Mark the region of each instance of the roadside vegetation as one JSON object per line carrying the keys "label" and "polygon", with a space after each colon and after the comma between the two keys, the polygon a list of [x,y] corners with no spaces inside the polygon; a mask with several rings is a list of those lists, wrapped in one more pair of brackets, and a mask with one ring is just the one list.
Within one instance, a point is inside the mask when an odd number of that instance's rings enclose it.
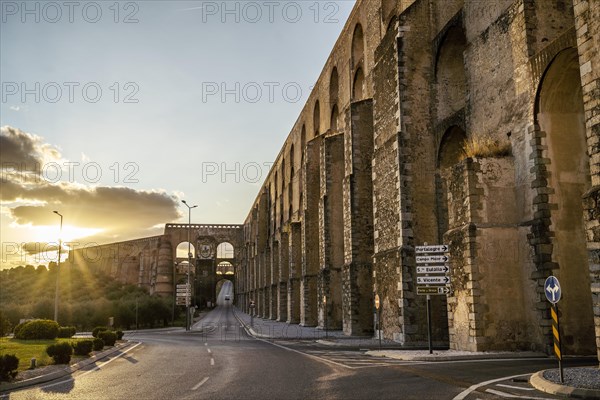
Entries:
{"label": "roadside vegetation", "polygon": [[[62,327],[73,327],[78,331],[90,331],[93,327],[107,325],[109,318],[114,317],[114,327],[125,330],[136,328],[136,310],[137,312],[137,328],[150,328],[168,326],[173,319],[173,299],[149,295],[147,291],[132,284],[123,284],[101,273],[77,268],[72,268],[67,264],[63,264],[60,271],[58,322]],[[0,336],[9,335],[22,319],[54,319],[54,300],[57,268],[54,262],[48,268],[42,265],[36,267],[29,265],[0,271]],[[181,308],[176,306],[175,315],[176,323],[180,317]]]}

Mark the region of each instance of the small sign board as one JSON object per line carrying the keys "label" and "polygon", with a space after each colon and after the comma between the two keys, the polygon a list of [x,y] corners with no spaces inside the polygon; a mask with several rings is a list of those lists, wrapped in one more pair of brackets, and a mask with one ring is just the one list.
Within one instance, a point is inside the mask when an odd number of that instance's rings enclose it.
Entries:
{"label": "small sign board", "polygon": [[190,287],[190,285],[186,284],[177,284],[176,287],[178,289],[189,289]]}
{"label": "small sign board", "polygon": [[449,261],[449,256],[441,255],[429,255],[425,256],[417,256],[416,259],[416,263],[419,264],[440,263],[445,263]]}
{"label": "small sign board", "polygon": [[447,265],[442,265],[438,266],[417,266],[417,273],[420,274],[441,273],[448,273],[450,269]]}
{"label": "small sign board", "polygon": [[177,298],[176,301],[176,305],[180,305],[189,306],[189,300],[185,298]]}
{"label": "small sign board", "polygon": [[449,248],[448,245],[443,244],[441,245],[429,245],[417,246],[415,247],[415,251],[417,254],[422,253],[443,253],[448,252]]}
{"label": "small sign board", "polygon": [[417,277],[417,284],[421,285],[422,284],[431,285],[446,284],[450,283],[450,277],[446,276],[421,276]]}
{"label": "small sign board", "polygon": [[560,284],[557,278],[553,276],[549,276],[545,281],[544,286],[544,292],[546,297],[548,301],[554,304],[558,303],[561,297],[561,289]]}
{"label": "small sign board", "polygon": [[417,286],[417,295],[445,295],[450,293],[450,288],[446,286]]}

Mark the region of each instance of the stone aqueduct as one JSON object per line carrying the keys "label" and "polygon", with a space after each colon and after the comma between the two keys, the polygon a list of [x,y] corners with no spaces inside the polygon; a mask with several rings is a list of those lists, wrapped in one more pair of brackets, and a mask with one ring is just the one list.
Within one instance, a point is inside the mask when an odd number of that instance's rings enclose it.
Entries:
{"label": "stone aqueduct", "polygon": [[[342,329],[347,335],[373,335],[374,294],[381,298],[383,336],[409,346],[423,345],[427,338],[425,297],[416,294],[415,246],[424,243],[450,245],[452,291],[449,296],[435,296],[432,311],[435,341],[460,350],[551,350],[550,305],[545,299],[543,281],[554,273],[561,281],[565,354],[600,353],[600,52],[600,3],[583,0],[499,0],[491,2],[460,0],[358,0],[307,102],[283,146],[243,225],[226,227],[193,226],[193,244],[229,242],[235,247],[235,302],[246,313],[252,300],[259,316],[301,325]],[[135,257],[98,265],[124,281],[136,282],[164,295],[173,293],[174,246],[187,235],[185,225],[168,224],[164,235],[131,242],[142,249]]]}

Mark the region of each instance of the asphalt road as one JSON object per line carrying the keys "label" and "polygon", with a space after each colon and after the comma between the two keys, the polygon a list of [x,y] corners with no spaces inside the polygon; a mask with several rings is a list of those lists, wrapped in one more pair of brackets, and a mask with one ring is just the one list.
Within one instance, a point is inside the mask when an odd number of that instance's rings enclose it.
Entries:
{"label": "asphalt road", "polygon": [[[356,349],[334,349],[311,342],[280,341],[270,342],[249,337],[241,327],[225,294],[231,288],[226,285],[218,300],[218,306],[189,332],[178,329],[139,332],[128,336],[130,340],[140,342],[128,348],[124,354],[97,364],[68,378],[12,393],[2,398],[15,399],[275,399],[497,399],[509,394],[523,398],[557,398],[534,390],[526,382],[528,374],[543,369],[555,367],[555,363],[549,359],[445,362],[406,362],[395,360],[373,358]],[[569,360],[571,364],[593,364],[593,359],[581,360]],[[479,384],[475,391],[469,392],[468,388]]]}

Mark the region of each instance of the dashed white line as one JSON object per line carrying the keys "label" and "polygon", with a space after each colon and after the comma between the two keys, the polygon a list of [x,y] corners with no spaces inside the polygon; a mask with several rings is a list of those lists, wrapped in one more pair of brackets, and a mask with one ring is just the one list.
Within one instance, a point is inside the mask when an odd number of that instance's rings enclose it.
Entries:
{"label": "dashed white line", "polygon": [[211,358],[211,362],[210,360],[211,366],[212,366],[216,365],[215,364],[214,358]]}
{"label": "dashed white line", "polygon": [[191,390],[194,391],[196,390],[209,380],[209,377],[205,377],[204,379],[193,387],[192,388]]}
{"label": "dashed white line", "polygon": [[207,351],[210,355],[211,351],[209,348],[208,349],[207,347]]}

